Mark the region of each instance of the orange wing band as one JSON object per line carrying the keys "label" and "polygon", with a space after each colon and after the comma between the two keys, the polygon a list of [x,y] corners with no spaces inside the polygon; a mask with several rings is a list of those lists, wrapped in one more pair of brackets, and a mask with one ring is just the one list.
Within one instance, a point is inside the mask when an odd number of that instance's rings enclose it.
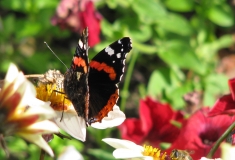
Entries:
{"label": "orange wing band", "polygon": [[113,67],[111,67],[104,63],[100,63],[96,61],[91,61],[90,63],[90,67],[97,69],[99,71],[103,70],[107,73],[108,73],[111,80],[115,80],[116,78],[116,73]]}

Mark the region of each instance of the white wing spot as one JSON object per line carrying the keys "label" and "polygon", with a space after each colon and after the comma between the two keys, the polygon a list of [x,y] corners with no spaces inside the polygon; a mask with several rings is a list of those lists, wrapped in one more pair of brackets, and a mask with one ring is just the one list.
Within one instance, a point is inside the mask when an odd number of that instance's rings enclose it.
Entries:
{"label": "white wing spot", "polygon": [[115,61],[112,61],[112,63],[115,63]]}
{"label": "white wing spot", "polygon": [[122,53],[124,49],[122,47],[121,51]]}
{"label": "white wing spot", "polygon": [[118,43],[121,44],[121,42],[122,41],[118,40]]}
{"label": "white wing spot", "polygon": [[114,54],[114,50],[108,46],[108,47],[105,48],[105,52],[109,53],[107,54],[111,56]]}
{"label": "white wing spot", "polygon": [[121,53],[117,53],[116,57],[117,55],[117,58],[121,58]]}
{"label": "white wing spot", "polygon": [[78,43],[81,49],[82,47],[83,49],[83,43],[80,39]]}

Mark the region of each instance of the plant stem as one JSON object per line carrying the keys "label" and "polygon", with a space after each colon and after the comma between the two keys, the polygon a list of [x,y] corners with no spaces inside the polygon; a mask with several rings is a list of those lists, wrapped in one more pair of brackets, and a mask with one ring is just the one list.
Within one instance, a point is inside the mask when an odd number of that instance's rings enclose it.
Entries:
{"label": "plant stem", "polygon": [[223,134],[216,142],[215,144],[211,149],[207,156],[207,158],[212,158],[212,156],[213,156],[215,152],[218,148],[221,142],[226,139],[229,134],[230,132],[231,134],[231,132],[235,127],[235,122],[232,123],[232,124]]}
{"label": "plant stem", "polygon": [[45,152],[42,148],[40,154],[40,159],[38,160],[44,160],[45,154]]}
{"label": "plant stem", "polygon": [[127,73],[125,79],[123,88],[121,94],[122,97],[120,105],[120,109],[123,111],[124,111],[126,103],[126,101],[129,95],[129,86],[131,78],[135,64],[136,60],[137,60],[138,54],[137,52],[133,53],[132,54],[132,55],[129,66],[128,67]]}

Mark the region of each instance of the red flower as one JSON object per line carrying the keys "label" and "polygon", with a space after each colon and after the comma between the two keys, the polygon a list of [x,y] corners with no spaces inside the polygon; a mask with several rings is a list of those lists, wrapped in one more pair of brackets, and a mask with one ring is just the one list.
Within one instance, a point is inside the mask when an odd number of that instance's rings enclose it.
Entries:
{"label": "red flower", "polygon": [[162,104],[158,101],[154,101],[150,98],[146,98],[146,100],[140,100],[140,110],[139,108],[140,119],[133,118],[129,118],[124,121],[124,123],[118,128],[120,129],[122,138],[125,139],[132,141],[138,144],[141,144],[147,141],[151,145],[155,147],[159,147],[159,143],[164,142],[171,142],[175,140],[178,135],[180,131],[181,130],[171,123],[174,121],[182,122],[183,120],[183,116],[180,112],[176,112],[172,110],[171,106],[167,104]]}
{"label": "red flower", "polygon": [[[180,133],[178,137],[174,142],[170,148],[167,150],[170,151],[173,149],[179,149],[183,150],[192,151],[191,155],[193,159],[199,159],[206,156],[212,147],[214,143],[224,132],[232,123],[234,120],[234,118],[227,115],[220,115],[213,117],[208,117],[205,115],[209,112],[209,108],[203,108],[191,116],[186,123],[184,123]],[[217,150],[214,156],[215,157],[220,157],[220,150]]]}
{"label": "red flower", "polygon": [[218,99],[211,110],[208,115],[211,116],[213,116],[221,114],[225,114],[234,115],[235,113],[235,79],[233,78],[234,79],[230,79],[228,82],[231,94],[225,95]]}
{"label": "red flower", "polygon": [[59,25],[61,29],[66,29],[66,28],[70,29],[75,32],[80,33],[84,28],[88,27],[89,31],[89,46],[93,46],[98,43],[99,43],[100,39],[99,40],[100,29],[100,25],[101,15],[97,12],[95,11],[94,6],[92,1],[88,0],[61,0],[61,1],[58,7],[57,6],[57,11],[56,15],[52,18],[52,21],[51,21],[53,25]]}

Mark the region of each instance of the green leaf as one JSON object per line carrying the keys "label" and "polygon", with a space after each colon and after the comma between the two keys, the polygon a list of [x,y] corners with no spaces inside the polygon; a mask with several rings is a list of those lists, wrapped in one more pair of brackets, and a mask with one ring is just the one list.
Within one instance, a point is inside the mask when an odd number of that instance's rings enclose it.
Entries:
{"label": "green leaf", "polygon": [[32,6],[31,0],[18,1],[16,0],[1,0],[0,3],[0,5],[6,8],[17,11],[25,12],[29,11]]}
{"label": "green leaf", "polygon": [[200,74],[204,74],[206,70],[206,65],[202,62],[201,62],[193,51],[193,50],[188,43],[183,41],[177,40],[168,40],[170,41],[166,41],[159,43],[158,44],[158,54],[162,60],[168,64],[169,66],[173,66],[175,65],[181,68],[192,70]]}
{"label": "green leaf", "polygon": [[41,23],[35,22],[25,21],[21,20],[23,21],[19,21],[17,24],[18,27],[18,31],[17,38],[21,38],[29,36],[35,36],[39,33],[42,28]]}
{"label": "green leaf", "polygon": [[204,61],[209,62],[213,61],[215,54],[217,54],[217,53],[219,49],[228,47],[232,45],[234,41],[232,35],[224,35],[222,36],[218,39],[210,43],[204,43],[201,45],[196,49],[197,53],[197,55],[201,57]]}
{"label": "green leaf", "polygon": [[139,22],[138,17],[134,16],[131,17],[129,16],[126,17],[116,21],[115,23],[120,23],[120,25],[127,24],[128,24],[128,28],[130,28],[130,30],[128,31],[131,37],[137,41],[142,42],[144,42],[150,39],[152,36],[153,35],[151,26],[149,25],[143,25],[141,24],[143,23]]}
{"label": "green leaf", "polygon": [[227,4],[224,4],[220,5],[213,6],[207,11],[207,15],[210,20],[216,24],[223,27],[230,27],[234,25],[234,19],[233,14],[234,16],[232,9]]}
{"label": "green leaf", "polygon": [[133,48],[137,49],[138,50],[144,54],[151,54],[156,53],[157,49],[157,47],[155,46],[148,45],[141,43],[138,42],[133,40]]}
{"label": "green leaf", "polygon": [[[16,33],[15,28],[15,16],[10,14],[4,18],[3,21],[3,25],[2,27],[4,28],[0,29],[4,31],[5,32],[0,31],[0,35],[3,36],[3,35],[8,37],[5,38],[9,38],[11,34],[13,34],[15,31]],[[2,36],[1,38],[3,38]]]}
{"label": "green leaf", "polygon": [[133,9],[140,18],[140,20],[146,24],[149,24],[154,22],[158,19],[160,18],[164,18],[166,14],[166,11],[164,7],[159,1],[151,0],[144,1],[142,0],[135,0],[132,5]]}
{"label": "green leaf", "polygon": [[88,149],[88,153],[91,155],[92,155],[98,159],[109,160],[115,160],[115,159],[112,154],[112,153],[105,151],[101,149]]}
{"label": "green leaf", "polygon": [[174,32],[172,33],[178,34],[184,36],[191,35],[193,32],[193,30],[191,26],[187,20],[182,16],[175,14],[168,14],[165,18],[157,20],[158,24],[158,28],[159,27],[167,31]]}
{"label": "green leaf", "polygon": [[59,1],[57,0],[49,0],[51,1],[45,0],[41,0],[39,1],[34,1],[34,4],[36,7],[37,8],[40,10],[41,9],[51,8],[54,9],[58,6],[56,5],[59,5]]}
{"label": "green leaf", "polygon": [[170,79],[169,75],[170,69],[168,68],[161,68],[157,70],[156,70],[151,74],[150,79],[148,83],[147,89],[148,95],[154,96],[158,96],[162,94],[163,90],[169,86],[170,84]]}
{"label": "green leaf", "polygon": [[186,12],[193,11],[194,6],[194,2],[191,0],[166,0],[166,2],[165,3],[168,8],[174,11],[182,12]]}
{"label": "green leaf", "polygon": [[210,74],[212,75],[208,75],[205,80],[205,84],[204,97],[203,96],[204,101],[204,105],[207,106],[212,106],[215,102],[215,97],[218,95],[225,94],[223,93],[228,93],[228,88],[227,79],[228,79],[225,75],[219,74]]}
{"label": "green leaf", "polygon": [[182,97],[187,93],[191,92],[193,90],[193,86],[192,82],[185,82],[181,84],[178,84],[178,86],[173,88],[168,88],[166,92],[166,96],[169,98],[174,109],[182,109],[183,106],[185,106],[185,103]]}

